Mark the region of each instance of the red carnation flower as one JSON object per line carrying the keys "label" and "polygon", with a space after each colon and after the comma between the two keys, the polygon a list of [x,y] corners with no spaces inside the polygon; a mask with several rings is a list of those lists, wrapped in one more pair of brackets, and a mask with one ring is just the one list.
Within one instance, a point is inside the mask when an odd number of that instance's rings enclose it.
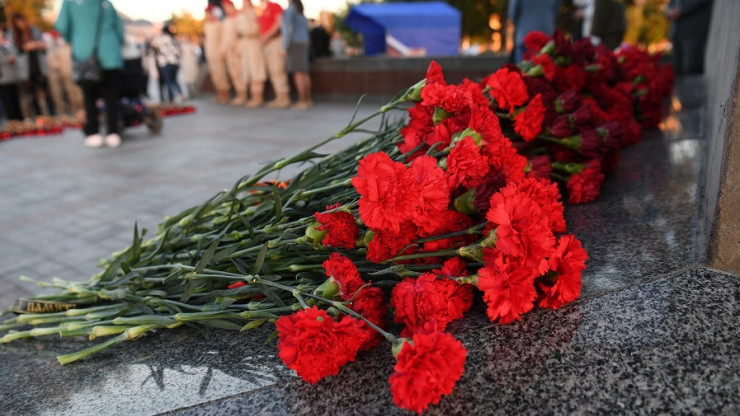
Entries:
{"label": "red carnation flower", "polygon": [[431,156],[421,156],[412,162],[410,168],[411,173],[414,179],[419,186],[421,199],[422,203],[418,207],[417,213],[413,218],[413,222],[422,232],[426,231],[430,232],[438,228],[443,215],[447,210],[450,202],[450,195],[444,171],[437,166],[437,160]]}
{"label": "red carnation flower", "polygon": [[462,376],[467,351],[459,341],[449,334],[441,332],[426,333],[420,332],[414,334],[411,342],[405,342],[396,358],[397,362],[394,368],[394,372],[389,379],[391,391],[395,404],[402,408],[414,411],[420,414],[431,404],[437,404],[443,396],[451,393],[457,381]]}
{"label": "red carnation flower", "polygon": [[458,257],[454,257],[446,260],[443,264],[440,270],[435,269],[433,272],[438,275],[444,277],[455,277],[468,276],[467,264],[462,258]]}
{"label": "red carnation flower", "polygon": [[582,102],[580,97],[577,92],[573,91],[566,91],[558,96],[555,101],[555,105],[559,113],[570,113],[574,111],[581,106]]}
{"label": "red carnation flower", "polygon": [[336,252],[330,254],[329,258],[323,262],[322,266],[325,269],[326,275],[339,284],[340,288],[339,293],[341,297],[345,300],[353,296],[361,286],[365,284],[358,271],[354,263],[348,258]]}
{"label": "red carnation flower", "polygon": [[556,309],[576,299],[580,294],[582,284],[581,280],[582,272],[586,267],[585,262],[588,257],[579,240],[572,235],[562,235],[559,240],[554,253],[549,260],[551,271],[541,278],[538,286],[542,294],[537,306]]}
{"label": "red carnation flower", "polygon": [[[340,211],[341,212],[323,213],[316,212],[313,217],[322,225],[316,228],[319,231],[326,231],[327,233],[322,242],[325,247],[331,247],[351,249],[355,248],[355,241],[359,232],[355,219],[351,213]],[[341,205],[337,203],[326,207],[326,210],[337,208]]]}
{"label": "red carnation flower", "polygon": [[498,117],[488,108],[483,108],[479,111],[471,112],[467,126],[479,134],[483,140],[483,144],[494,141],[506,140],[501,130]]}
{"label": "red carnation flower", "polygon": [[417,235],[416,227],[409,221],[401,225],[398,232],[386,229],[382,229],[376,232],[369,244],[366,258],[371,261],[376,263],[380,263],[386,260],[402,254],[412,254],[411,250],[404,250],[404,252],[400,252],[403,248],[414,240]]}
{"label": "red carnation flower", "polygon": [[539,52],[550,40],[550,36],[541,31],[531,31],[525,35],[523,41],[526,48],[531,51]]}
{"label": "red carnation flower", "polygon": [[564,215],[564,207],[560,199],[561,196],[556,184],[546,178],[538,179],[528,178],[516,185],[520,191],[527,193],[531,199],[537,202],[548,217],[549,225],[553,232],[560,233],[565,232],[566,226]]}
{"label": "red carnation flower", "polygon": [[532,99],[524,110],[515,116],[514,125],[514,130],[526,141],[532,141],[541,130],[542,125],[545,115],[545,108],[542,102],[542,97],[540,93]]}
{"label": "red carnation flower", "polygon": [[354,360],[362,342],[363,336],[362,322],[348,316],[344,316],[337,322],[325,311],[314,307],[303,310],[290,315],[281,316],[276,322],[279,339],[278,347],[280,359],[291,369],[295,370],[302,379],[310,383],[315,383],[327,376],[338,374],[340,368],[347,363]]}
{"label": "red carnation flower", "polygon": [[441,66],[434,60],[430,62],[427,70],[425,78],[426,82],[426,85],[430,85],[436,83],[443,84],[441,85],[446,85],[444,77]]}
{"label": "red carnation flower", "polygon": [[461,285],[451,279],[443,278],[439,279],[432,273],[425,273],[417,278],[406,278],[394,287],[391,296],[391,306],[395,309],[394,322],[405,324],[412,333],[424,327],[426,323],[436,324],[439,330],[444,330],[449,323],[462,317],[472,304],[473,293],[471,285]]}
{"label": "red carnation flower", "polygon": [[521,315],[532,309],[536,294],[534,283],[535,274],[531,268],[527,267],[516,258],[505,255],[499,250],[484,249],[487,253],[485,266],[478,271],[478,288],[484,292],[483,298],[487,305],[487,313],[491,321],[498,319],[501,324],[507,324],[517,320],[521,320]]}
{"label": "red carnation flower", "polygon": [[490,89],[489,93],[496,102],[499,108],[508,109],[511,113],[516,106],[524,104],[529,99],[526,86],[520,74],[512,71],[505,67],[498,70],[488,78],[487,82]]}
{"label": "red carnation flower", "polygon": [[366,226],[375,230],[388,229],[398,232],[401,224],[415,215],[420,201],[418,184],[414,180],[411,174],[403,163],[395,162],[384,151],[368,155],[360,160],[357,176],[352,179],[352,183],[361,197],[359,201],[359,209],[360,217]]}
{"label": "red carnation flower", "polygon": [[449,187],[453,189],[462,183],[464,188],[469,189],[478,185],[482,182],[489,169],[488,162],[486,156],[482,154],[481,150],[475,143],[472,137],[468,136],[458,142],[450,152],[447,158],[447,174],[449,177]]}
{"label": "red carnation flower", "polygon": [[[371,286],[360,289],[366,282],[362,279],[353,262],[348,258],[334,251],[323,264],[326,273],[331,279],[339,284],[339,294],[342,300],[347,301],[352,300],[351,309],[360,314],[379,327],[385,328],[386,315],[387,311],[381,288]],[[363,321],[361,325],[364,331],[363,340],[360,349],[367,350],[378,344],[381,339],[380,335]]]}
{"label": "red carnation flower", "polygon": [[555,239],[550,227],[548,215],[543,210],[537,201],[533,200],[527,193],[519,190],[514,184],[502,188],[502,190],[491,197],[490,208],[486,215],[490,226],[496,228],[496,248],[504,254],[522,258],[525,265],[542,273],[548,269],[546,258],[551,254],[554,247]]}
{"label": "red carnation flower", "polygon": [[533,156],[528,160],[528,164],[530,167],[527,177],[542,178],[549,178],[552,171],[552,167],[551,162],[549,156],[545,155],[539,155],[537,156]]}
{"label": "red carnation flower", "polygon": [[488,173],[489,177],[497,172],[503,174],[506,182],[515,181],[519,181],[525,177],[525,172],[527,161],[525,157],[519,154],[512,144],[510,140],[502,136],[499,140],[486,142],[484,146],[484,152],[488,157],[488,161],[489,165],[493,171]]}
{"label": "red carnation flower", "polygon": [[545,79],[549,81],[553,81],[555,79],[557,68],[551,57],[548,55],[544,54],[542,55],[537,55],[531,58],[532,63],[535,65],[540,65]]}
{"label": "red carnation flower", "polygon": [[[374,324],[381,328],[386,328],[386,323],[387,307],[383,295],[383,291],[378,287],[371,286],[363,288],[353,299],[350,308],[367,319]],[[363,338],[360,344],[360,350],[365,351],[371,349],[382,341],[383,337],[375,330],[371,328],[363,321],[361,321],[361,326],[364,331]],[[342,298],[348,301],[351,297]]]}
{"label": "red carnation flower", "polygon": [[[407,125],[402,128],[401,133],[404,139],[398,146],[402,153],[406,153],[416,148],[421,144],[429,141],[429,136],[434,136],[433,108],[426,107],[417,102],[414,106],[408,109],[409,121]],[[426,149],[420,149],[418,152],[419,155],[423,155]]]}
{"label": "red carnation flower", "polygon": [[573,133],[573,129],[571,125],[570,118],[567,114],[562,114],[555,118],[552,124],[549,128],[552,135],[557,138],[563,138],[571,136]]}
{"label": "red carnation flower", "polygon": [[574,174],[570,177],[566,185],[568,192],[568,202],[572,204],[578,204],[591,202],[598,198],[604,178],[604,176],[599,169],[591,168],[587,168],[580,173]]}

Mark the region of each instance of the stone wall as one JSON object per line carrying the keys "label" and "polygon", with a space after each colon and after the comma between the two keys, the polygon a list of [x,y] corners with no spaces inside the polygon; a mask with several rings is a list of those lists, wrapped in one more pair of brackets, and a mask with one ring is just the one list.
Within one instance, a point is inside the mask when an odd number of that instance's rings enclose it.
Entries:
{"label": "stone wall", "polygon": [[391,98],[397,93],[423,79],[430,62],[433,58],[441,65],[446,79],[450,83],[460,83],[464,78],[479,79],[490,74],[507,62],[506,57],[453,57],[431,58],[354,57],[335,59],[318,59],[311,64],[312,93],[318,97],[337,99],[347,98],[354,99],[364,94],[377,98]]}
{"label": "stone wall", "polygon": [[702,175],[700,179],[699,212],[699,225],[697,245],[699,260],[713,267],[734,273],[740,273],[740,81],[740,73],[738,63],[740,56],[740,32],[737,27],[740,17],[740,0],[715,0],[705,62],[707,90],[706,123],[706,142]]}

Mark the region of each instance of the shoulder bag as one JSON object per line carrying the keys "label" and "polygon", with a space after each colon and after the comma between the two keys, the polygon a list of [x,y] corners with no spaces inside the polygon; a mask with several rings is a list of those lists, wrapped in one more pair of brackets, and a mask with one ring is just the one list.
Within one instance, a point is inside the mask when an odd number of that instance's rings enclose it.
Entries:
{"label": "shoulder bag", "polygon": [[74,61],[73,70],[73,78],[75,82],[81,86],[91,85],[99,82],[101,78],[101,69],[98,60],[97,55],[100,31],[103,15],[103,0],[100,4],[95,35],[95,41],[92,54],[88,59]]}

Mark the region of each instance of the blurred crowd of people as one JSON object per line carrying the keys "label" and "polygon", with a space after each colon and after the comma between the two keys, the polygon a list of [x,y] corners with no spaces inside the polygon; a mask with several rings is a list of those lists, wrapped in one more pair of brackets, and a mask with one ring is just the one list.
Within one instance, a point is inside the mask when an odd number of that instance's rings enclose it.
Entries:
{"label": "blurred crowd of people", "polygon": [[[330,41],[328,33],[317,30],[311,30],[309,22],[304,13],[302,0],[289,0],[285,10],[278,4],[268,0],[260,0],[259,5],[253,5],[249,0],[245,0],[240,10],[229,0],[209,0],[204,26],[205,44],[205,53],[211,80],[217,93],[215,102],[221,104],[244,105],[252,109],[265,104],[265,85],[268,80],[276,97],[265,105],[272,108],[308,109],[313,105],[311,94],[311,80],[309,74],[309,61],[312,56],[324,56],[330,53]],[[298,102],[292,104],[288,74],[292,74]],[[232,100],[231,89],[236,93]]]}
{"label": "blurred crowd of people", "polygon": [[70,45],[62,39],[57,31],[43,32],[30,24],[22,14],[17,13],[10,16],[10,28],[0,28],[0,102],[2,106],[1,114],[4,119],[13,120],[21,120],[38,116],[57,115],[65,115],[74,116],[79,115],[83,108],[82,92],[72,79],[72,57]]}

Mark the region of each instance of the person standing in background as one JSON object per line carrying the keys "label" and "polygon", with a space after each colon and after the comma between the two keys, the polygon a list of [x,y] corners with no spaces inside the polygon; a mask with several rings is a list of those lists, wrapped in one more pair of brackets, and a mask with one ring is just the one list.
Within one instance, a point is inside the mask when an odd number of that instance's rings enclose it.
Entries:
{"label": "person standing in background", "polygon": [[155,50],[157,59],[157,64],[161,71],[160,73],[166,86],[168,93],[168,102],[181,102],[185,100],[177,80],[178,71],[179,71],[182,52],[179,41],[175,38],[176,28],[171,22],[165,22],[162,33],[153,40],[151,46]]}
{"label": "person standing in background", "polygon": [[713,0],[670,0],[665,12],[667,17],[671,20],[671,27],[669,33],[669,37],[673,45],[672,55],[674,68],[676,75],[689,75],[702,74],[704,70],[704,57],[712,11]]}
{"label": "person standing in background", "polygon": [[276,95],[276,99],[266,104],[270,108],[287,108],[291,106],[290,93],[290,89],[287,76],[285,69],[285,53],[283,49],[282,39],[280,31],[282,24],[282,18],[283,10],[279,5],[268,0],[261,0],[261,8],[259,11],[259,23],[261,31],[260,41],[262,46],[262,51],[266,63],[271,84]]}
{"label": "person standing in background", "polygon": [[0,98],[6,118],[10,120],[22,120],[22,116],[20,104],[20,87],[16,64],[16,53],[14,45],[6,39],[4,30],[0,27]]}
{"label": "person standing in background", "polygon": [[189,97],[193,97],[195,90],[195,86],[198,81],[199,75],[199,63],[200,57],[198,54],[200,51],[200,47],[195,42],[198,38],[194,36],[190,36],[181,43],[182,49],[181,67],[183,75],[183,81]]}
{"label": "person standing in background", "polygon": [[593,21],[590,34],[595,45],[604,44],[608,49],[613,50],[619,47],[623,39],[627,27],[625,7],[623,0],[595,0],[594,4]]}
{"label": "person standing in background", "polygon": [[[22,100],[24,93],[30,99],[34,115],[53,115],[55,111],[48,85],[48,68],[46,58],[46,45],[42,38],[42,33],[37,27],[31,27],[25,17],[17,12],[12,15],[13,24],[12,41],[18,54],[17,60],[23,60],[26,65],[19,65],[19,70],[25,73],[18,73],[21,80],[21,92]],[[27,115],[31,115],[29,110]]]}
{"label": "person standing in background", "polygon": [[312,62],[316,58],[327,57],[331,56],[331,52],[330,47],[331,37],[322,24],[314,19],[309,19],[309,26],[310,30],[309,34],[310,40],[311,52],[310,57]]}
{"label": "person standing in background", "polygon": [[257,15],[250,0],[245,0],[238,22],[238,29],[240,36],[240,46],[242,53],[242,64],[244,71],[246,81],[249,86],[250,98],[246,105],[247,108],[253,108],[262,107],[264,100],[264,83],[267,77],[266,76],[265,64],[260,45],[260,29]]}
{"label": "person standing in background", "polygon": [[225,60],[221,55],[220,50],[222,31],[222,24],[223,10],[211,2],[206,9],[206,15],[204,25],[204,50],[211,81],[217,93],[214,102],[218,104],[224,104],[229,102],[230,94],[230,87],[226,72]]}
{"label": "person standing in background", "polygon": [[239,43],[238,20],[240,15],[231,0],[222,0],[222,7],[226,16],[222,23],[222,34],[221,38],[220,51],[222,58],[226,60],[226,65],[228,74],[236,94],[235,98],[231,102],[232,105],[244,105],[246,102],[246,93],[247,83],[242,65],[242,52]]}
{"label": "person standing in background", "polygon": [[524,38],[529,32],[536,31],[540,31],[550,35],[554,34],[556,20],[559,13],[561,0],[509,0],[507,15],[515,27],[513,58],[515,63],[520,62],[525,51]]}
{"label": "person standing in background", "polygon": [[[121,47],[124,41],[123,27],[114,6],[107,0],[64,0],[55,25],[56,29],[71,46],[74,60],[81,61],[89,59],[95,50],[101,71],[101,79],[97,82],[82,85],[86,115],[86,122],[83,129],[86,138],[84,143],[88,147],[97,148],[104,144],[114,148],[120,146],[121,140],[119,133],[119,107],[118,87],[123,62]],[[107,134],[104,139],[99,133],[98,110],[96,102],[99,97],[105,101],[106,111]]]}
{"label": "person standing in background", "polygon": [[301,0],[289,0],[289,4],[282,18],[282,39],[283,49],[286,55],[287,72],[292,73],[298,94],[299,101],[292,107],[295,109],[305,110],[312,106],[311,92],[311,81],[309,73],[309,61],[310,49],[308,23],[306,18],[303,13],[303,5]]}
{"label": "person standing in background", "polygon": [[67,114],[73,116],[81,113],[83,109],[83,101],[82,92],[72,79],[72,52],[68,43],[63,40],[57,31],[51,31],[52,41],[47,53],[47,59],[49,70],[49,86],[56,110],[59,115]]}
{"label": "person standing in background", "polygon": [[579,39],[588,38],[591,36],[591,30],[593,21],[595,2],[595,0],[573,0],[573,3],[577,10],[573,14],[574,20],[578,26]]}

